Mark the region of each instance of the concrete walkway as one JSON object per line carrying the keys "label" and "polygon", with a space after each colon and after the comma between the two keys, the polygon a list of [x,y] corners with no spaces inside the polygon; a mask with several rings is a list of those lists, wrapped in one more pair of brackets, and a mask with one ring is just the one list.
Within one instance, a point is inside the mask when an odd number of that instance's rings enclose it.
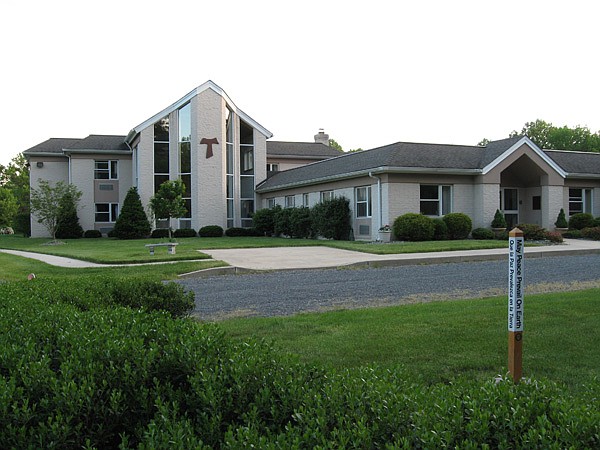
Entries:
{"label": "concrete walkway", "polygon": [[[508,253],[508,248],[481,250],[472,250],[382,255],[378,255],[319,246],[312,247],[292,247],[214,250],[199,250],[215,259],[224,261],[232,266],[249,270],[284,270],[340,267],[383,266],[394,266],[401,265],[494,260],[506,258]],[[565,244],[534,247],[525,247],[525,253],[527,257],[542,257],[596,253],[600,254],[600,241],[588,241],[565,239]]]}
{"label": "concrete walkway", "polygon": [[[289,247],[213,250],[198,250],[209,255],[214,259],[224,261],[234,268],[249,270],[285,270],[342,267],[370,267],[474,261],[497,260],[507,257],[508,248],[494,249],[382,255],[378,255],[319,246],[309,247]],[[600,241],[564,239],[566,244],[524,248],[527,257],[540,257],[600,253]],[[63,257],[38,253],[0,249],[1,252],[38,260],[54,266],[73,268],[82,268],[139,265],[144,264],[100,264]],[[201,271],[216,274],[226,268],[215,268]],[[146,264],[160,264],[164,262]]]}

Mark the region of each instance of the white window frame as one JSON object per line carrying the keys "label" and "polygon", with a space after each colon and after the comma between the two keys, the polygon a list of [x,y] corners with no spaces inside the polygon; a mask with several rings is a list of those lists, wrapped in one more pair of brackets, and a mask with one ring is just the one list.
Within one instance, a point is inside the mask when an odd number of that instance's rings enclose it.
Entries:
{"label": "white window frame", "polygon": [[329,190],[325,191],[321,191],[320,194],[320,202],[331,200],[334,198],[334,191],[332,190]]}
{"label": "white window frame", "polygon": [[[371,186],[361,186],[355,188],[355,214],[356,218],[372,218],[372,207]],[[359,215],[359,205],[366,205],[366,215]],[[359,192],[364,192],[364,200],[359,200]]]}
{"label": "white window frame", "polygon": [[[420,184],[419,187],[420,191],[419,206],[419,211],[421,211],[421,203],[426,202],[437,203],[438,215],[426,215],[432,217],[441,217],[453,211],[453,186],[451,185]],[[437,187],[438,191],[438,197],[435,199],[425,199],[421,198],[421,186],[430,186]],[[444,203],[444,197],[443,193],[446,188],[449,194],[448,196],[449,198],[449,205]]]}
{"label": "white window frame", "polygon": [[303,193],[302,196],[302,206],[305,207],[309,207],[309,193]]}
{"label": "white window frame", "polygon": [[295,206],[295,195],[287,195],[289,196],[285,196],[285,208],[294,208]]}
{"label": "white window frame", "polygon": [[[118,160],[94,160],[94,179],[99,180],[118,180]],[[99,173],[103,173],[107,174],[107,178],[100,178],[97,176]],[[106,164],[106,167],[100,168],[98,164]]]}
{"label": "white window frame", "polygon": [[271,209],[275,207],[276,204],[275,199],[276,198],[272,197],[266,199],[267,203],[267,208]]}
{"label": "white window frame", "polygon": [[[593,188],[569,188],[569,216],[578,213],[585,213],[594,214],[593,209]],[[582,191],[580,196],[571,196],[571,191],[574,190]],[[574,204],[581,204],[581,210],[574,210],[571,205]]]}
{"label": "white window frame", "polygon": [[[95,203],[95,223],[115,223],[119,213],[119,203]],[[98,220],[98,214],[108,214],[108,221],[102,220]],[[98,206],[107,207],[107,211],[98,211]]]}
{"label": "white window frame", "polygon": [[279,164],[277,163],[267,163],[267,172],[275,172],[279,171]]}

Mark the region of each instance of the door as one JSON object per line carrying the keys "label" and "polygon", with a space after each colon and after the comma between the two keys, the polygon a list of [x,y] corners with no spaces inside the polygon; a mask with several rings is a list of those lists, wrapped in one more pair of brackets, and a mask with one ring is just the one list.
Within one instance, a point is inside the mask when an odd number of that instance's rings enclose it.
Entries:
{"label": "door", "polygon": [[518,188],[502,188],[501,191],[500,201],[501,209],[504,214],[507,224],[509,230],[515,227],[519,222],[519,211]]}

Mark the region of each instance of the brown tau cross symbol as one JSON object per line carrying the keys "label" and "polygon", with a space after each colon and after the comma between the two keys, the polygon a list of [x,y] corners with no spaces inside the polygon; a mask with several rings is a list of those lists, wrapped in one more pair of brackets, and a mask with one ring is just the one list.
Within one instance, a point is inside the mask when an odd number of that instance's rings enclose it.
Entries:
{"label": "brown tau cross symbol", "polygon": [[214,144],[218,144],[218,142],[217,138],[202,138],[200,142],[200,144],[205,144],[207,145],[206,158],[207,159],[213,156],[212,145]]}

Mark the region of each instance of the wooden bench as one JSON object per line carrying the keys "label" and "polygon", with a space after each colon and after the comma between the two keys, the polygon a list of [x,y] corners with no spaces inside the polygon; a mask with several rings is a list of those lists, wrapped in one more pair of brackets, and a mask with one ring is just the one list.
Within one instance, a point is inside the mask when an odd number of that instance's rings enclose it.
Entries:
{"label": "wooden bench", "polygon": [[158,243],[154,244],[146,244],[145,246],[149,248],[150,254],[151,256],[154,255],[154,248],[156,247],[165,246],[169,247],[167,249],[168,254],[172,254],[172,255],[176,254],[176,247],[179,243]]}

